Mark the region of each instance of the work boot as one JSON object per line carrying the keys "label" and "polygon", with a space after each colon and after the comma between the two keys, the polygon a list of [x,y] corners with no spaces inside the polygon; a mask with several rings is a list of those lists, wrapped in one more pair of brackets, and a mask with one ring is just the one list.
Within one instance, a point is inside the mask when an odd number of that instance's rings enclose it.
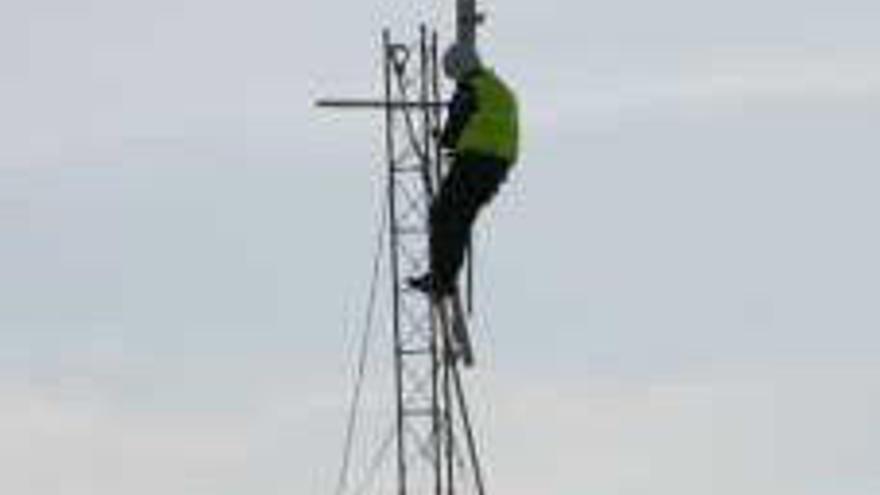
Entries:
{"label": "work boot", "polygon": [[407,280],[407,285],[412,289],[417,290],[426,294],[431,294],[435,292],[434,288],[433,278],[430,272],[429,272],[421,276],[412,277]]}
{"label": "work boot", "polygon": [[406,282],[410,288],[414,289],[437,298],[441,298],[451,294],[454,292],[454,288],[440,283],[430,272],[429,272],[421,276],[409,278]]}

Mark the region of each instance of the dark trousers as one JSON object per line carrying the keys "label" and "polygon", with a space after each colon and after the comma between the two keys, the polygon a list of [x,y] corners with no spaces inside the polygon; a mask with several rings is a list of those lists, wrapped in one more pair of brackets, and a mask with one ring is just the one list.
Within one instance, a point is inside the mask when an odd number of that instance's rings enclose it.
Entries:
{"label": "dark trousers", "polygon": [[461,268],[473,224],[480,209],[487,204],[497,192],[507,175],[509,168],[507,161],[496,157],[473,154],[462,154],[455,159],[447,176],[444,180],[437,196],[432,205],[430,215],[430,228],[431,272],[438,290],[444,293],[450,293],[455,287],[458,274]]}

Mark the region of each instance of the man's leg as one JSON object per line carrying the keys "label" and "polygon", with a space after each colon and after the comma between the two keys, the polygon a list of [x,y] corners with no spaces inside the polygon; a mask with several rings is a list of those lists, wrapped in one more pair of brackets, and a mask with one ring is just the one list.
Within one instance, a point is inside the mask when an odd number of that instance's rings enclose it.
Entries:
{"label": "man's leg", "polygon": [[472,226],[479,212],[494,196],[505,179],[509,168],[506,162],[495,158],[475,155],[467,155],[458,158],[432,212],[432,271],[435,275],[440,288],[450,291],[454,288],[458,273],[462,266]]}
{"label": "man's leg", "polygon": [[437,292],[443,295],[453,293],[458,273],[462,265],[472,226],[480,209],[487,204],[497,192],[501,184],[505,179],[509,168],[506,162],[497,158],[475,155],[464,155],[457,158],[442,184],[439,192],[432,205],[430,213],[430,245],[431,267],[429,274],[420,278],[411,280],[412,285],[422,290]]}
{"label": "man's leg", "polygon": [[434,288],[442,294],[451,293],[454,288],[457,271],[462,262],[463,255],[458,246],[465,243],[468,233],[468,222],[463,205],[469,201],[470,190],[469,163],[459,159],[454,162],[447,177],[443,182],[439,193],[432,206],[430,214],[430,229],[431,271]]}
{"label": "man's leg", "polygon": [[478,156],[473,159],[467,178],[468,190],[464,196],[465,200],[462,203],[463,214],[468,225],[468,231],[477,218],[479,211],[493,199],[506,179],[510,168],[507,162],[498,158]]}

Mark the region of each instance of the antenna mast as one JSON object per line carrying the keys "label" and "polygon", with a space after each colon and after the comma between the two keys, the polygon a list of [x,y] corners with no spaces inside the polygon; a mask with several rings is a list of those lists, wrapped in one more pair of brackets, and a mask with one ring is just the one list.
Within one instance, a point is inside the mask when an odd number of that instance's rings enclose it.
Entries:
{"label": "antenna mast", "polygon": [[476,0],[457,0],[456,19],[456,39],[458,43],[468,46],[473,49],[477,49],[477,28],[484,21],[484,17],[477,9]]}
{"label": "antenna mast", "polygon": [[[395,402],[393,415],[396,452],[396,495],[485,495],[483,475],[464,389],[461,366],[472,362],[468,333],[460,295],[439,301],[407,287],[407,280],[426,271],[430,267],[429,230],[430,205],[445,173],[446,163],[437,138],[445,105],[441,98],[438,34],[422,25],[416,44],[397,43],[388,29],[383,30],[382,42],[384,95],[377,99],[338,99],[317,101],[319,108],[379,110],[384,118],[384,138],[387,177],[386,190],[390,222],[387,233],[390,250],[390,264]],[[475,0],[457,0],[457,41],[476,47],[476,31],[481,19],[477,13]]]}

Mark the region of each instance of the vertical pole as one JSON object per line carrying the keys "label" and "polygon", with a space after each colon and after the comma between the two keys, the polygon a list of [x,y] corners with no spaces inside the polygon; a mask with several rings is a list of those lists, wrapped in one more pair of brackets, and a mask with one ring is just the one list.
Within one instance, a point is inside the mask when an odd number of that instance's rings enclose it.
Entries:
{"label": "vertical pole", "polygon": [[[454,429],[452,399],[452,370],[455,365],[451,344],[450,327],[452,323],[450,318],[444,318],[443,332],[444,338],[443,361],[444,385],[443,397],[445,415],[444,426],[446,437],[445,453],[446,455],[446,471],[447,495],[454,495]],[[439,311],[447,311],[443,306],[444,301],[437,301]]]}
{"label": "vertical pole", "polygon": [[456,14],[457,20],[457,41],[462,44],[476,49],[476,33],[478,21],[478,17],[476,4],[476,0],[457,0],[457,10]]}
{"label": "vertical pole", "polygon": [[431,175],[432,153],[431,113],[429,103],[430,82],[429,72],[430,68],[428,52],[427,35],[427,28],[423,23],[420,27],[420,80],[419,95],[421,107],[423,128],[422,135],[423,149],[421,153],[422,159],[422,171],[426,195],[427,206],[429,207],[434,195],[434,186]]}
{"label": "vertical pole", "polygon": [[[441,102],[440,76],[439,49],[439,41],[437,32],[433,30],[431,42],[431,74],[432,96],[434,102]],[[438,191],[443,175],[443,157],[439,136],[434,142],[435,164],[433,175]],[[439,106],[433,106],[433,118],[435,129],[439,132],[442,122],[442,108]]]}
{"label": "vertical pole", "polygon": [[477,495],[485,495],[485,489],[481,464],[480,463],[469,412],[463,387],[460,376],[459,370],[456,368],[454,372],[456,395],[465,436],[468,448],[468,453],[470,458],[470,462],[477,490]]}
{"label": "vertical pole", "polygon": [[[429,235],[428,244],[429,267],[431,266],[430,239],[430,211],[437,185],[432,168],[437,158],[435,151],[432,120],[433,114],[431,107],[427,104],[431,98],[433,88],[432,81],[436,68],[429,50],[427,28],[423,23],[420,28],[420,44],[421,66],[420,96],[423,107],[423,128],[424,158],[422,170],[426,193],[425,198],[428,215],[425,219],[425,228]],[[440,360],[438,354],[438,328],[437,321],[429,309],[430,320],[431,346],[432,445],[434,486],[434,495],[443,495],[442,428],[441,406],[439,399],[439,380]]]}
{"label": "vertical pole", "polygon": [[[454,495],[455,491],[454,450],[454,413],[452,393],[452,372],[455,362],[452,352],[450,329],[453,320],[446,314],[447,308],[444,300],[433,300],[431,304],[435,306],[440,320],[438,339],[442,341],[442,348],[440,357],[443,377],[443,431],[445,444],[442,449],[444,460],[440,462],[445,465],[445,482],[447,495]],[[432,35],[431,60],[433,71],[431,84],[435,102],[440,100],[440,91],[438,45],[438,37],[436,31]],[[438,189],[441,188],[444,175],[442,150],[438,139],[434,141],[434,150],[436,162],[434,174]],[[442,116],[440,108],[434,108],[434,115],[437,126],[440,125]]]}
{"label": "vertical pole", "polygon": [[472,315],[474,306],[474,271],[475,259],[473,241],[474,238],[472,230],[468,235],[467,246],[467,290],[466,294],[467,302],[467,311],[468,315]]}
{"label": "vertical pole", "polygon": [[390,219],[390,250],[392,261],[393,326],[394,340],[395,386],[397,400],[396,409],[396,423],[398,495],[407,495],[406,453],[404,438],[404,428],[403,377],[400,329],[400,296],[398,282],[399,276],[398,243],[399,245],[398,227],[393,219],[397,218],[396,189],[396,151],[394,143],[394,111],[389,103],[392,99],[392,65],[395,61],[390,36],[390,32],[386,27],[383,31],[383,47],[385,98],[385,115],[386,149],[388,164],[388,177],[387,190]]}

